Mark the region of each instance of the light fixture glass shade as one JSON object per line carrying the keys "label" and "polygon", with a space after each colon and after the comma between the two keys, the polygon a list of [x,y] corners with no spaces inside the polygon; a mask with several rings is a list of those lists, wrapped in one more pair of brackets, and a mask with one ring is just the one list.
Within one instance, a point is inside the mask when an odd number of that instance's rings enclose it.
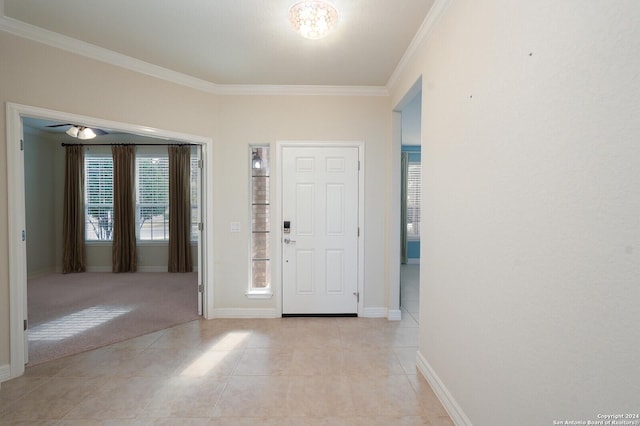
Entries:
{"label": "light fixture glass shade", "polygon": [[95,138],[96,136],[92,129],[88,128],[83,128],[78,134],[78,139],[84,140],[91,139]]}
{"label": "light fixture glass shade", "polygon": [[79,131],[78,127],[74,126],[72,126],[65,132],[70,136],[76,138],[78,137],[78,133]]}
{"label": "light fixture glass shade", "polygon": [[310,39],[318,39],[326,36],[331,29],[336,25],[339,16],[336,8],[329,2],[322,0],[303,0],[293,5],[289,12],[290,21],[295,30],[300,33],[303,37]]}

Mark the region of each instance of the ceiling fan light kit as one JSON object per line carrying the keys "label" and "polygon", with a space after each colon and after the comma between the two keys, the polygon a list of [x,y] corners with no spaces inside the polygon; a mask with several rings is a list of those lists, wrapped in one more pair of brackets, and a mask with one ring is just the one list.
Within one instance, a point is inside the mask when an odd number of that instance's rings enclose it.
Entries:
{"label": "ceiling fan light kit", "polygon": [[296,3],[290,8],[289,13],[290,22],[295,30],[304,37],[310,39],[318,39],[326,36],[333,27],[337,24],[339,16],[338,11],[332,3],[324,0],[304,0]]}
{"label": "ceiling fan light kit", "polygon": [[87,127],[73,125],[65,132],[70,136],[81,140],[85,140],[92,139],[96,137],[96,133],[92,129]]}

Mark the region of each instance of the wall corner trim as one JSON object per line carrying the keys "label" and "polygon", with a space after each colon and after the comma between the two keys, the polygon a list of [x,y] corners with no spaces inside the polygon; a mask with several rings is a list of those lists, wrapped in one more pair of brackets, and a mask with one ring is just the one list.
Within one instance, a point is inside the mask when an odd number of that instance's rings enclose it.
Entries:
{"label": "wall corner trim", "polygon": [[419,370],[429,384],[451,418],[454,424],[458,426],[472,426],[471,422],[455,399],[430,365],[419,350],[416,356],[416,363]]}
{"label": "wall corner trim", "polygon": [[388,309],[385,307],[367,307],[363,309],[361,317],[368,318],[386,318],[388,314]]}
{"label": "wall corner trim", "polygon": [[421,43],[426,39],[437,22],[451,1],[452,0],[436,0],[427,15],[399,62],[389,79],[386,86],[390,93],[397,82],[399,77],[405,69],[410,61],[412,59]]}
{"label": "wall corner trim", "polygon": [[401,310],[395,310],[389,309],[387,318],[391,321],[400,321],[402,317],[401,314]]}

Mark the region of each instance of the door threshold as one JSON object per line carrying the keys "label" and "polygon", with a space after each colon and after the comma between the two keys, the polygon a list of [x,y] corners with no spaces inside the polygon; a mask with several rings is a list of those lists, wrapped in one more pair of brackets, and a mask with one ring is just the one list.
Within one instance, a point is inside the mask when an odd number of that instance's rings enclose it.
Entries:
{"label": "door threshold", "polygon": [[283,312],[282,316],[283,318],[292,317],[358,317],[357,313],[302,313],[298,313],[284,314]]}

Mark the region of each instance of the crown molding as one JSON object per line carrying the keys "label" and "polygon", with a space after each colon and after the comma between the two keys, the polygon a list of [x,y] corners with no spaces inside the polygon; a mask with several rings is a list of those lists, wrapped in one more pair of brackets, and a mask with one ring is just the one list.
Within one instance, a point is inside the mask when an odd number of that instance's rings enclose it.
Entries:
{"label": "crown molding", "polygon": [[386,87],[390,93],[398,82],[399,77],[405,70],[409,63],[416,53],[419,47],[428,37],[438,20],[442,15],[452,0],[436,0],[401,59],[387,82]]}
{"label": "crown molding", "polygon": [[[2,15],[0,17],[0,30],[11,34],[109,64],[197,90],[218,95],[308,95],[335,96],[388,96],[389,92],[385,86],[340,86],[286,85],[230,85],[218,84],[165,68],[85,42]],[[0,0],[0,12],[3,12],[4,0]]]}

